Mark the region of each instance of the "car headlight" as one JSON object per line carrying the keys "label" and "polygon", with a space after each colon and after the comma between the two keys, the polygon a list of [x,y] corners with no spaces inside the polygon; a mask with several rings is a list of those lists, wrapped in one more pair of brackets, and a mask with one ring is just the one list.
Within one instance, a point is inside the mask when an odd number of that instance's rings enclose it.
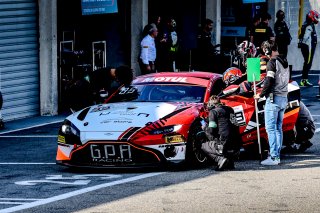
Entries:
{"label": "car headlight", "polygon": [[81,145],[80,136],[80,130],[75,126],[68,120],[65,120],[60,128],[58,138],[58,143],[70,144],[75,145]]}
{"label": "car headlight", "polygon": [[170,125],[172,126],[168,126],[152,130],[150,132],[151,135],[164,134],[173,133],[171,132],[176,132],[183,126],[181,125]]}
{"label": "car headlight", "polygon": [[66,120],[61,127],[61,132],[66,135],[74,135],[80,137],[80,132],[70,121]]}

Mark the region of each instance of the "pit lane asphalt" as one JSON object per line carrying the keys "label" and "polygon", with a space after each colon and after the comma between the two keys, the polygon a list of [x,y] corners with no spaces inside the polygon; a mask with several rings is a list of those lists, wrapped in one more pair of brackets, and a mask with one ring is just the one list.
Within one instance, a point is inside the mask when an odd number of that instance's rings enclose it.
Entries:
{"label": "pit lane asphalt", "polygon": [[63,121],[68,115],[69,114],[65,113],[60,115],[54,116],[39,116],[27,118],[16,120],[10,121],[5,123],[5,128],[1,130],[0,131],[0,136],[10,136],[35,135],[33,136],[42,135],[57,135],[59,126],[60,126]]}

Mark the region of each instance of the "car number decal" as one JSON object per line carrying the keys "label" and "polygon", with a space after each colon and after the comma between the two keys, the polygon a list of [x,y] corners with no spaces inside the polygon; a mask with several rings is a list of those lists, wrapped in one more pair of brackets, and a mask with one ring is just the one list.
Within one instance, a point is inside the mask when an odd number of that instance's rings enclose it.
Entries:
{"label": "car number decal", "polygon": [[244,111],[242,105],[238,105],[240,106],[231,107],[233,108],[236,121],[239,126],[243,126],[246,125],[246,121]]}

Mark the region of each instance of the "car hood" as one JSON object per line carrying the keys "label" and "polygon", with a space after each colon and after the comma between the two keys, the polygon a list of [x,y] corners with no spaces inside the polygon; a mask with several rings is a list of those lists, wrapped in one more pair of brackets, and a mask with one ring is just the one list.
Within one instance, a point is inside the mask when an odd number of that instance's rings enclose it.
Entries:
{"label": "car hood", "polygon": [[125,131],[131,127],[143,127],[147,124],[158,120],[166,116],[171,113],[180,108],[178,104],[171,103],[157,102],[150,103],[142,102],[137,102],[133,103],[113,103],[100,105],[96,105],[86,109],[81,112],[75,113],[67,118],[82,132],[102,132],[100,131],[109,132],[121,132]]}

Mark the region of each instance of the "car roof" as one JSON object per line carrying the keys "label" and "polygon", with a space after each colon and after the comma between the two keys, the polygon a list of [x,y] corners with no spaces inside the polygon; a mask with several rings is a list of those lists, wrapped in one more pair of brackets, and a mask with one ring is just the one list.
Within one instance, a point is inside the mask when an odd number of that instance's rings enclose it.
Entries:
{"label": "car roof", "polygon": [[182,77],[180,76],[188,77],[192,77],[208,79],[212,78],[213,76],[217,76],[217,77],[221,76],[220,74],[208,72],[194,71],[196,72],[183,71],[179,71],[181,72],[164,72],[152,73],[144,75],[139,76],[136,78],[143,77],[143,78],[150,77],[160,77],[164,76],[177,77]]}

